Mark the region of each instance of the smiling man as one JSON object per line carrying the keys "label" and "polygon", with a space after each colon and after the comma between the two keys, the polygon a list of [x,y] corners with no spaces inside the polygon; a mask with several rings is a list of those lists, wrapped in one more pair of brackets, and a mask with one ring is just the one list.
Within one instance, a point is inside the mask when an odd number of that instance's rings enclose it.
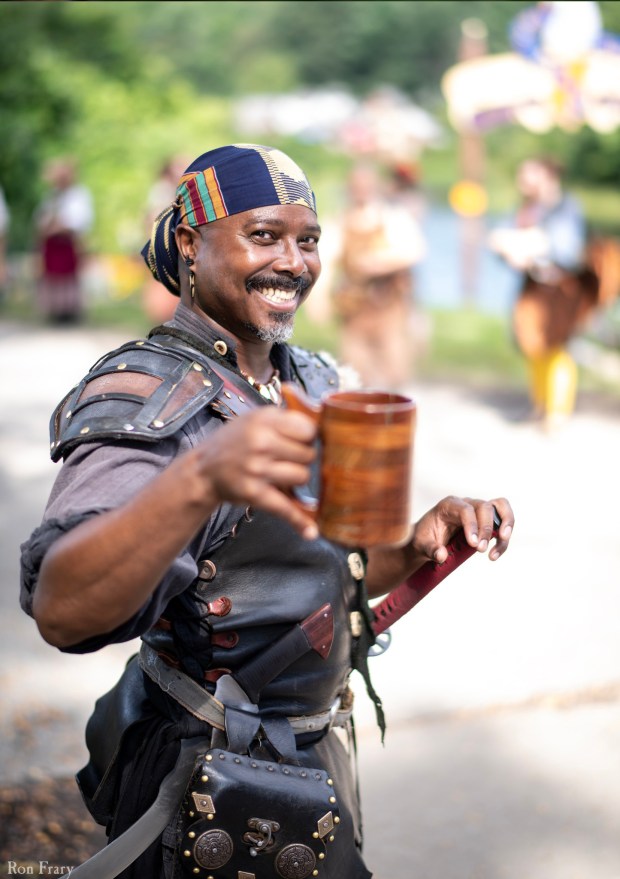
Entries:
{"label": "smiling man", "polygon": [[[461,526],[470,545],[496,559],[507,549],[514,518],[507,500],[443,499],[420,519],[405,546],[353,552],[320,537],[312,520],[293,499],[291,490],[316,479],[315,426],[310,418],[281,407],[280,381],[296,382],[315,400],[338,387],[338,372],[320,357],[288,344],[295,315],[320,274],[315,197],[302,171],[284,154],[268,147],[243,144],[222,147],[201,155],[180,178],[176,201],[158,216],[143,254],[154,276],[181,299],[172,321],[104,356],[59,405],[52,420],[52,458],[64,461],[40,526],[22,548],[22,603],[50,644],[77,654],[140,636],[143,645],[112,692],[99,700],[86,734],[92,760],[77,776],[87,805],[113,841],[96,862],[77,868],[76,877],[257,877],[365,879],[371,875],[362,860],[359,806],[348,752],[337,729],[351,734],[351,696],[347,685],[353,664],[363,672],[371,634],[368,595],[381,595],[430,560],[445,561],[448,541]],[[499,539],[491,546],[494,505],[502,520]],[[321,642],[312,639],[319,613]],[[322,650],[327,624],[332,649]]]}

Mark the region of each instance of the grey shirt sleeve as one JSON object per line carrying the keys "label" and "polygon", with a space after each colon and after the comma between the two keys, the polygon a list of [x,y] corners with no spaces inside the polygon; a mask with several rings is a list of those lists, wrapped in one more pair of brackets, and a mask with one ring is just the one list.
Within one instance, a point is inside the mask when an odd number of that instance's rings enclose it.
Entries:
{"label": "grey shirt sleeve", "polygon": [[[73,451],[64,463],[55,483],[41,525],[22,546],[21,605],[32,616],[32,603],[43,558],[53,543],[69,530],[87,519],[106,511],[120,507],[163,471],[178,456],[195,444],[197,437],[184,429],[174,436],[157,444],[137,443],[84,444]],[[132,617],[112,632],[92,638],[68,648],[66,652],[90,652],[110,643],[131,640],[149,629],[161,615],[169,601],[188,587],[197,575],[197,561],[202,549],[213,544],[224,531],[227,518],[235,511],[227,505],[216,512],[197,535],[177,557],[145,605]]]}

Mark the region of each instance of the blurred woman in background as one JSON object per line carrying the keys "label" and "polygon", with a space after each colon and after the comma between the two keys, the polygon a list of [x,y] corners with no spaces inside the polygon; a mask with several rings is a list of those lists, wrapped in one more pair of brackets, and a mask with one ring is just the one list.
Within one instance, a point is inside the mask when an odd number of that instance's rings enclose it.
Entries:
{"label": "blurred woman in background", "polygon": [[44,179],[51,189],[36,211],[35,222],[41,264],[37,291],[39,308],[46,318],[54,323],[75,322],[82,317],[83,301],[80,277],[83,261],[85,236],[91,229],[94,217],[91,194],[85,186],[77,182],[75,164],[71,159],[58,159],[49,163],[44,173]]}

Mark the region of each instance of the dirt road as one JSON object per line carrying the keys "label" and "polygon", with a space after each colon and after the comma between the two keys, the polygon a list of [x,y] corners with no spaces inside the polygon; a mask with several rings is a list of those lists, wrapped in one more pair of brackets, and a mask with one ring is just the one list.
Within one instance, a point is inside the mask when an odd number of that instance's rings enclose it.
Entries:
{"label": "dirt road", "polygon": [[[518,520],[510,553],[497,564],[476,556],[394,628],[392,648],[372,662],[373,680],[385,704],[389,731],[382,749],[362,685],[357,685],[360,772],[366,819],[366,855],[379,879],[620,879],[620,616],[618,513],[618,450],[620,446],[620,413],[608,400],[581,398],[578,413],[560,434],[548,436],[513,419],[526,402],[521,395],[415,383],[410,388],[420,407],[416,447],[415,507],[420,513],[446,493],[509,496]],[[5,709],[0,720],[1,779],[4,784],[71,774],[84,762],[82,730],[94,699],[112,684],[135,645],[122,645],[92,656],[66,657],[44,644],[18,606],[18,546],[38,522],[57,468],[48,461],[47,423],[54,404],[99,356],[121,339],[116,333],[56,330],[0,324],[1,494],[0,608],[4,622],[0,667]]]}

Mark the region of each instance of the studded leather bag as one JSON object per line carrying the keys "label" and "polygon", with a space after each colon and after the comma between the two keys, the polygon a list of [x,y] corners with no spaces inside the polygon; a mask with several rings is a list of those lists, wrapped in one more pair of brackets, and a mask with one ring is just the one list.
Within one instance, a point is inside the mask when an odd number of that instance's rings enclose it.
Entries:
{"label": "studded leather bag", "polygon": [[325,770],[306,767],[297,763],[265,759],[212,747],[198,763],[186,794],[181,811],[181,833],[179,860],[186,875],[217,879],[266,879],[270,877],[297,879],[327,874],[325,868],[329,860],[329,844],[334,841],[340,821],[337,798],[332,781]]}

